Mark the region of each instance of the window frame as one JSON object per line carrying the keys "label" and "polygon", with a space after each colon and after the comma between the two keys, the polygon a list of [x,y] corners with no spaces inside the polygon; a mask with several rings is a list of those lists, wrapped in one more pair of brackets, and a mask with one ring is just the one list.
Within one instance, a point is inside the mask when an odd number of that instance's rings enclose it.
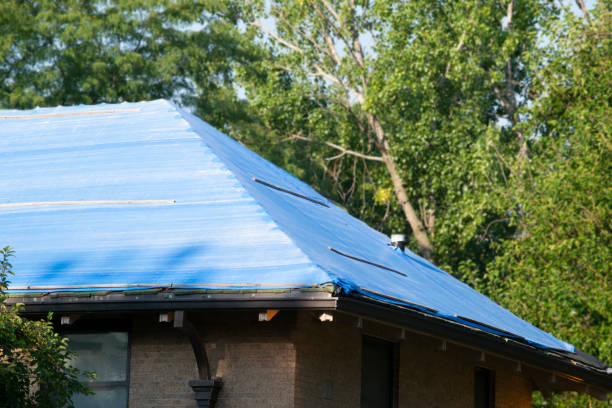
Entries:
{"label": "window frame", "polygon": [[[127,334],[127,344],[125,380],[119,381],[80,381],[85,385],[92,390],[95,394],[97,390],[109,390],[118,387],[125,387],[126,393],[125,407],[129,408],[131,370],[131,356],[132,336],[131,325],[128,320],[88,319],[83,321],[79,320],[70,326],[61,326],[59,333],[61,337],[65,337],[71,334],[97,334],[113,332],[123,332]],[[68,348],[70,351],[70,343],[68,343]]]}

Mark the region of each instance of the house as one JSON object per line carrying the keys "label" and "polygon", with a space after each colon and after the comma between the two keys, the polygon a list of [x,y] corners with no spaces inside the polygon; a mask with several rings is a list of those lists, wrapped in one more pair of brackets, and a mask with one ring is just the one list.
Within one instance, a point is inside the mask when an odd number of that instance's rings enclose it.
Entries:
{"label": "house", "polygon": [[353,217],[302,182],[168,101],[0,111],[0,221],[0,244],[13,246],[17,254],[13,264],[16,275],[9,286],[10,302],[24,302],[31,317],[53,312],[58,327],[78,353],[75,366],[97,371],[97,379],[89,384],[97,395],[76,397],[77,407],[365,407],[530,407],[532,391],[589,393],[603,400],[612,389],[612,369],[597,359],[529,324],[408,250],[403,251],[386,237]]}

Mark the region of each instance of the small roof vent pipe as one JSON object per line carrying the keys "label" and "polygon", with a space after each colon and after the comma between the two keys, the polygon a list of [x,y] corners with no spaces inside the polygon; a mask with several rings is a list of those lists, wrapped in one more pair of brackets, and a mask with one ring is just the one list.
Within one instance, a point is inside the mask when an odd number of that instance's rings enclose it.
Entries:
{"label": "small roof vent pipe", "polygon": [[403,252],[405,248],[406,240],[406,238],[404,234],[392,234],[390,238],[391,240],[391,245],[394,247],[398,247]]}

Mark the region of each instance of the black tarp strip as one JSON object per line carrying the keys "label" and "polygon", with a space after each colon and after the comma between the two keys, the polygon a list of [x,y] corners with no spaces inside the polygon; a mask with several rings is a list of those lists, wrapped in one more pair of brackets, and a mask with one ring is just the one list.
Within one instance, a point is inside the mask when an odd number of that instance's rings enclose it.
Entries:
{"label": "black tarp strip", "polygon": [[407,275],[399,271],[383,265],[358,257],[348,254],[331,247],[328,247],[328,249],[335,253],[349,258],[358,261],[383,269],[393,272],[402,276],[406,277]]}
{"label": "black tarp strip", "polygon": [[470,323],[479,325],[487,328],[507,335],[510,337],[516,338],[525,341],[523,337],[507,331],[496,327],[476,320],[466,317],[458,315],[455,315],[455,317]]}
{"label": "black tarp strip", "polygon": [[[404,306],[404,304],[407,306],[411,306],[423,309],[433,313],[438,313],[438,310],[431,307],[426,306],[399,298],[391,296],[375,291],[367,289],[363,287],[360,287],[360,290],[378,296],[389,299],[394,301],[401,302],[400,306]],[[375,299],[378,300],[380,299]]]}
{"label": "black tarp strip", "polygon": [[315,199],[298,193],[267,182],[256,178],[257,177],[252,177],[252,180],[256,182],[279,191],[290,194],[295,196],[309,201],[329,208],[329,205],[324,202]]}

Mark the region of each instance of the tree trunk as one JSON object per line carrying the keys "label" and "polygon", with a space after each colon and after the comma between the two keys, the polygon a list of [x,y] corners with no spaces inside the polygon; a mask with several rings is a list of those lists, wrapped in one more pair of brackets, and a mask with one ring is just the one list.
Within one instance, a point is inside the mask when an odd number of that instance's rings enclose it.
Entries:
{"label": "tree trunk", "polygon": [[369,114],[368,121],[376,136],[378,147],[391,179],[396,196],[408,222],[412,230],[413,235],[417,242],[421,255],[428,259],[431,259],[433,247],[426,230],[409,200],[401,178],[389,150],[389,145],[384,132],[376,116]]}
{"label": "tree trunk", "polygon": [[391,178],[395,193],[398,200],[407,220],[411,226],[413,234],[416,240],[422,255],[427,259],[431,259],[433,247],[423,224],[419,218],[414,208],[408,200],[407,194],[396,168],[392,157],[387,151],[383,151],[382,154],[384,162]]}

